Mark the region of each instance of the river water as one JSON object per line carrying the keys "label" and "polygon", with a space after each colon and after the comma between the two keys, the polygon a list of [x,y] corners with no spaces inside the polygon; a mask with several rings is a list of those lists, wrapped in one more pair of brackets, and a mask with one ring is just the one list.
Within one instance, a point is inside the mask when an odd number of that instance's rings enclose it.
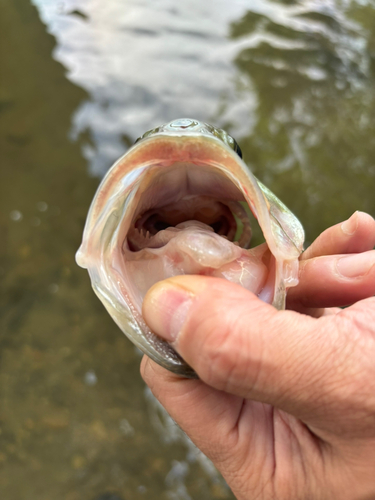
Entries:
{"label": "river water", "polygon": [[141,498],[167,500],[233,499],[233,495],[207,459],[200,454],[152,398],[139,376],[140,355],[115,326],[91,290],[88,277],[74,262],[89,204],[102,175],[142,132],[178,117],[192,117],[221,126],[235,136],[252,171],[296,213],[305,227],[309,243],[324,229],[360,210],[375,214],[375,2],[362,0],[281,1],[239,0],[187,0],[178,3],[172,0],[64,0],[4,0],[1,5],[0,170],[0,321],[1,333],[0,406],[0,497],[9,500],[137,500]]}

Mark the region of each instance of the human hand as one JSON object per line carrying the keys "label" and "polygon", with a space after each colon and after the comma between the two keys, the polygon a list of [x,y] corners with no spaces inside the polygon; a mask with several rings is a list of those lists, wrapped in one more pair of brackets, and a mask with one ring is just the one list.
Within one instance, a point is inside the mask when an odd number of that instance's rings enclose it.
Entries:
{"label": "human hand", "polygon": [[[265,499],[290,500],[321,499],[334,500],[375,499],[375,298],[366,298],[375,295],[375,221],[368,215],[358,212],[343,225],[333,226],[320,235],[301,257],[300,284],[289,292],[287,307],[295,310],[278,311],[239,286],[223,280],[200,276],[180,276],[157,284],[148,293],[144,302],[144,316],[151,329],[170,342],[199,375],[200,380],[183,379],[168,372],[144,356],[142,363],[142,375],[154,394],[180,426],[219,469],[239,500]],[[323,309],[357,302],[346,309]],[[341,260],[344,254],[356,254]]]}

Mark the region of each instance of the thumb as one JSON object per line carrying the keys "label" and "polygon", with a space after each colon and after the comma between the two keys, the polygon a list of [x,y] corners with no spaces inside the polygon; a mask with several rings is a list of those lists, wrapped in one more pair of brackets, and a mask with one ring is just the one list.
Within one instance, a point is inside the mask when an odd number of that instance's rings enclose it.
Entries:
{"label": "thumb", "polygon": [[[322,417],[327,422],[328,407],[335,401],[335,418],[346,413],[353,403],[350,396],[357,397],[359,387],[363,386],[365,380],[359,380],[370,351],[363,341],[358,343],[358,335],[354,331],[355,321],[350,327],[347,312],[340,322],[339,315],[313,318],[291,311],[277,311],[271,306],[261,301],[253,294],[240,286],[221,279],[201,276],[178,276],[159,283],[152,288],[145,297],[143,308],[144,318],[154,332],[170,342],[187,363],[193,367],[203,382],[217,389],[246,398],[271,404],[309,422],[317,424]],[[375,349],[371,346],[372,354],[369,359],[370,363]],[[364,375],[368,384],[368,371]]]}

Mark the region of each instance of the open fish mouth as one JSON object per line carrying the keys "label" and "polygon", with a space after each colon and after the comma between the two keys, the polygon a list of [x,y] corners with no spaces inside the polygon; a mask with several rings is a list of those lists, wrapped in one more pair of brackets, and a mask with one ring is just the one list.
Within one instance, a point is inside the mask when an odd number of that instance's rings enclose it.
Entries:
{"label": "open fish mouth", "polygon": [[[185,274],[198,274],[219,277],[239,284],[279,309],[284,308],[287,289],[298,284],[298,259],[303,247],[304,233],[301,224],[282,202],[252,175],[242,160],[239,146],[226,132],[195,120],[179,119],[146,133],[110,170],[99,187],[88,214],[82,244],[76,256],[78,265],[88,269],[94,290],[118,325],[134,344],[163,367],[184,376],[192,377],[196,374],[167,343],[151,332],[141,316],[143,298],[152,285],[169,277]],[[257,219],[266,242],[251,249],[251,233],[250,210]]]}

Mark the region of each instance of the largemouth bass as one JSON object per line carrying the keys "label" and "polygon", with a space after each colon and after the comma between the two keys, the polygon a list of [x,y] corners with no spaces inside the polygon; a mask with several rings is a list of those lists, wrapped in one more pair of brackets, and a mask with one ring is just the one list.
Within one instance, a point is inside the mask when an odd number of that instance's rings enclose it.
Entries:
{"label": "largemouth bass", "polygon": [[[153,284],[169,277],[186,274],[198,274],[218,277],[238,283],[278,309],[284,309],[287,289],[298,284],[298,260],[303,248],[304,232],[299,221],[282,202],[253,175],[243,161],[239,145],[224,131],[193,119],[179,119],[145,133],[111,168],[100,184],[89,211],[84,231],[82,244],[76,255],[77,264],[88,269],[94,290],[118,326],[137,347],[155,361],[171,371],[187,377],[194,377],[195,373],[173,349],[170,345],[150,331],[142,317],[142,304],[145,294]],[[251,249],[251,227],[248,207],[254,213],[266,242]]]}

